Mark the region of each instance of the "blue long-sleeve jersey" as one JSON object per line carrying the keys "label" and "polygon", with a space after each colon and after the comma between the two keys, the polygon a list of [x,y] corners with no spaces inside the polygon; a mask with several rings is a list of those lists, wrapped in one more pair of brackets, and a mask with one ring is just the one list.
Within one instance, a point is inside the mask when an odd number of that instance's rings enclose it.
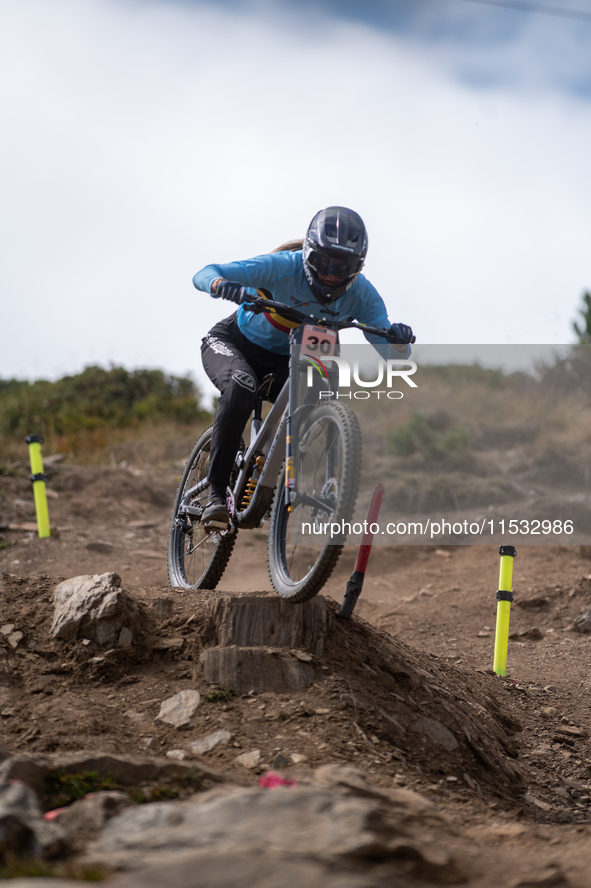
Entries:
{"label": "blue long-sleeve jersey", "polygon": [[[302,250],[293,252],[286,251],[258,256],[251,259],[229,263],[208,265],[194,276],[193,283],[196,288],[210,294],[213,281],[220,278],[240,283],[254,296],[258,288],[268,290],[276,301],[291,305],[306,313],[342,320],[353,318],[361,323],[389,329],[390,323],[384,302],[375,288],[361,273],[347,293],[326,307],[316,299],[307,281],[303,267]],[[294,324],[271,313],[257,314],[246,311],[243,305],[238,310],[237,318],[240,331],[253,343],[272,352],[287,355],[289,351],[288,333]],[[381,338],[371,334],[364,334],[384,358],[404,359],[410,355],[410,346],[404,351],[395,349]]]}

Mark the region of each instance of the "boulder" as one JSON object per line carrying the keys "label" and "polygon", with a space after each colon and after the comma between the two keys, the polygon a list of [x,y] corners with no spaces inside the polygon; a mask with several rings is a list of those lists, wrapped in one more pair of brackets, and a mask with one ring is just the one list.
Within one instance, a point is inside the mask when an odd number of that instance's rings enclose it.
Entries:
{"label": "boulder", "polygon": [[68,845],[71,850],[80,850],[84,848],[87,842],[95,838],[107,821],[125,808],[132,806],[132,802],[126,793],[114,791],[101,791],[87,794],[83,799],[76,801],[55,813],[55,818],[51,821],[57,823],[64,834]]}
{"label": "boulder", "polygon": [[202,764],[175,762],[168,760],[136,756],[118,755],[107,753],[79,753],[70,755],[58,754],[24,755],[12,756],[0,764],[0,784],[10,780],[19,780],[34,790],[41,793],[45,790],[46,778],[53,776],[59,771],[76,773],[91,772],[107,777],[124,786],[138,786],[145,782],[163,780],[188,782],[197,789],[203,784],[208,785],[226,782],[227,778],[218,772]]}
{"label": "boulder", "polygon": [[[370,874],[354,872],[348,867],[341,870],[323,860],[308,857],[299,859],[295,856],[269,852],[262,855],[258,849],[233,852],[231,860],[214,849],[206,849],[199,852],[192,852],[169,864],[113,877],[107,884],[103,883],[106,888],[385,888],[383,877],[374,879]],[[401,888],[409,883],[395,881],[387,882],[389,888]],[[22,888],[35,888],[31,884]]]}
{"label": "boulder", "polygon": [[54,617],[50,632],[51,636],[64,642],[80,638],[90,639],[101,645],[122,644],[127,647],[131,642],[134,627],[136,627],[139,611],[137,604],[122,590],[120,577],[114,573],[106,573],[101,575],[81,576],[61,582],[54,590]]}
{"label": "boulder", "polygon": [[[310,785],[279,786],[273,789],[228,787],[213,790],[180,802],[154,803],[125,810],[107,823],[98,839],[88,850],[86,862],[131,869],[147,866],[175,866],[190,852],[202,851],[218,857],[217,867],[226,867],[226,875],[220,874],[218,881],[205,882],[199,872],[199,885],[242,885],[236,874],[235,855],[258,849],[261,856],[318,858],[331,862],[337,868],[356,861],[355,866],[370,867],[377,859],[388,863],[393,874],[406,874],[429,881],[457,882],[465,878],[449,849],[450,828],[427,800],[407,790],[372,788],[357,771],[335,767],[311,779]],[[128,886],[140,885],[138,881],[129,880]],[[296,879],[292,884],[307,884]]]}
{"label": "boulder", "polygon": [[63,848],[63,833],[58,827],[43,820],[35,793],[23,783],[14,780],[9,783],[0,783],[0,862],[5,862],[7,858],[20,858],[24,857],[47,858],[56,854]]}

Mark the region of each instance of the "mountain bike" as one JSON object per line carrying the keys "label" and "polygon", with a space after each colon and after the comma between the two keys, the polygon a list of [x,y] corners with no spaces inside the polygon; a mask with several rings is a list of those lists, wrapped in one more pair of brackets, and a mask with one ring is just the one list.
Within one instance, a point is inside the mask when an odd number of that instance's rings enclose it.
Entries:
{"label": "mountain bike", "polygon": [[[389,330],[349,320],[344,322],[310,315],[261,295],[250,297],[244,308],[250,312],[267,312],[295,324],[290,333],[289,376],[263,422],[262,408],[274,378],[271,374],[261,381],[251,422],[250,443],[238,451],[226,495],[231,524],[223,531],[208,529],[200,520],[209,496],[208,469],[213,425],[204,431],[196,442],[181,477],[172,513],[168,549],[168,568],[170,585],[187,589],[213,589],[220,580],[230,558],[239,531],[259,527],[270,513],[268,541],[268,569],[273,588],[280,597],[296,604],[310,599],[322,588],[337,562],[347,538],[345,533],[327,534],[329,526],[350,521],[356,503],[361,465],[361,433],[355,412],[337,400],[338,376],[336,369],[326,368],[324,359],[339,354],[338,330],[354,327],[393,341]],[[307,385],[317,371],[315,385]]]}

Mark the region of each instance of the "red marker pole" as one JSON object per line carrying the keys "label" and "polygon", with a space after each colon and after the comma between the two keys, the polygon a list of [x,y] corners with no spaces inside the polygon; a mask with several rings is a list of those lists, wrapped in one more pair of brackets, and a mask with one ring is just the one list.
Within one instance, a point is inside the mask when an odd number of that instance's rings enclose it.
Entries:
{"label": "red marker pole", "polygon": [[363,536],[353,572],[348,581],[344,598],[340,610],[337,615],[338,619],[345,620],[350,618],[361,593],[367,566],[373,542],[374,534],[370,529],[377,521],[385,488],[378,482],[373,489],[366,520],[366,531]]}

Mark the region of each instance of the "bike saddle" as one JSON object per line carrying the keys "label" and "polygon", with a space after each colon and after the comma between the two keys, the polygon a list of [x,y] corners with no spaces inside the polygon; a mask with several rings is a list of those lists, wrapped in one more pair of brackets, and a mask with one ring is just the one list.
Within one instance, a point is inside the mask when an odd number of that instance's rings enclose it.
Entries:
{"label": "bike saddle", "polygon": [[271,373],[266,375],[265,376],[259,386],[257,393],[257,397],[263,400],[268,399],[270,392],[272,386],[277,377],[277,374]]}

